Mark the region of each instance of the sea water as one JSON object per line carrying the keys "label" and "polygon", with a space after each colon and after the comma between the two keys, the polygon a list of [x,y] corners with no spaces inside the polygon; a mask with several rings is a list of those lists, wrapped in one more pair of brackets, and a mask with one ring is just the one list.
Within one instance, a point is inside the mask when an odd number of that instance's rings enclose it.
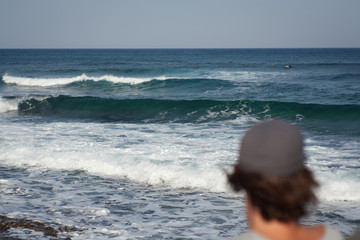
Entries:
{"label": "sea water", "polygon": [[[175,49],[37,50],[0,50],[0,214],[15,219],[26,218],[53,226],[58,224],[75,227],[80,230],[62,235],[74,239],[223,239],[243,233],[247,227],[243,195],[234,194],[226,183],[225,170],[230,171],[237,158],[240,140],[247,128],[260,121],[272,118],[281,118],[299,126],[304,133],[307,163],[322,186],[316,191],[321,203],[311,216],[302,220],[306,224],[327,223],[347,235],[360,225],[360,49]],[[6,237],[49,239],[39,232],[23,229],[10,229],[4,233]]]}

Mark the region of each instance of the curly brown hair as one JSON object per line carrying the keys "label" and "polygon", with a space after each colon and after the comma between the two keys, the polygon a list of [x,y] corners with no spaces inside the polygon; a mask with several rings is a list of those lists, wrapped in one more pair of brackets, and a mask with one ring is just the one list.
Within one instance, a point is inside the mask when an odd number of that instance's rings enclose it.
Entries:
{"label": "curly brown hair", "polygon": [[259,209],[262,216],[265,220],[271,220],[275,219],[282,222],[296,221],[307,214],[310,206],[316,206],[317,199],[313,191],[314,188],[318,186],[318,184],[313,177],[312,172],[307,167],[303,167],[300,171],[289,176],[279,177],[265,176],[261,174],[246,172],[237,165],[234,165],[234,172],[228,175],[228,181],[235,191],[239,191],[245,189],[252,204],[254,206]]}

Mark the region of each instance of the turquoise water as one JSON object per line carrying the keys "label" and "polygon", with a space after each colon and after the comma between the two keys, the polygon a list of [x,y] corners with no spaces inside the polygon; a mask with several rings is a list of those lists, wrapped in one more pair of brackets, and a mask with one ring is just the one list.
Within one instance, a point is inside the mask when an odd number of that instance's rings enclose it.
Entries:
{"label": "turquoise water", "polygon": [[[328,223],[348,235],[360,222],[360,173],[360,49],[140,49],[74,50],[0,50],[0,181],[1,201],[0,214],[16,218],[24,217],[52,224],[65,224],[82,229],[82,233],[67,233],[72,239],[177,239],[222,239],[239,234],[247,229],[242,196],[235,196],[227,187],[223,168],[230,170],[236,160],[239,141],[248,127],[264,119],[278,117],[298,125],[304,132],[309,165],[322,185],[318,192],[320,205],[313,215],[303,221],[307,223]],[[9,231],[7,236],[25,239],[40,233],[33,232]]]}

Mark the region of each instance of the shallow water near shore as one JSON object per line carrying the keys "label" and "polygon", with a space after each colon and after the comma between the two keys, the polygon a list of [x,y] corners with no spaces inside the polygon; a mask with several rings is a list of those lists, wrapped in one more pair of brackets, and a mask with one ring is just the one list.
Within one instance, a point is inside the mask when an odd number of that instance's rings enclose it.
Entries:
{"label": "shallow water near shore", "polygon": [[[155,50],[0,50],[0,214],[15,219],[25,218],[55,226],[59,224],[76,228],[82,231],[65,232],[58,238],[86,239],[223,239],[243,233],[247,227],[243,196],[232,194],[226,183],[224,169],[230,171],[237,157],[239,140],[250,126],[264,119],[279,117],[299,126],[303,130],[308,164],[321,184],[318,194],[320,202],[318,209],[308,218],[301,220],[306,224],[327,223],[347,235],[360,225],[360,127],[360,49],[199,49]],[[15,228],[4,231],[5,237],[23,239],[31,238],[50,239],[40,232]],[[292,64],[290,70],[283,66]]]}

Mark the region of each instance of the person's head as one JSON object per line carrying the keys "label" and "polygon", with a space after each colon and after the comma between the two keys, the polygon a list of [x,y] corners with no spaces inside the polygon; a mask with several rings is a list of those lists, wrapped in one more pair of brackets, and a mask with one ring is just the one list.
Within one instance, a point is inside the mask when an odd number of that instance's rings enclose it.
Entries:
{"label": "person's head", "polygon": [[245,190],[252,206],[257,209],[265,220],[277,220],[283,222],[297,221],[301,217],[306,215],[309,206],[318,202],[312,188],[319,186],[314,179],[310,170],[304,165],[306,158],[304,152],[302,135],[296,127],[280,120],[271,120],[257,124],[247,131],[241,143],[239,157],[237,162],[234,167],[234,172],[228,175],[228,180],[230,184],[235,191]]}

